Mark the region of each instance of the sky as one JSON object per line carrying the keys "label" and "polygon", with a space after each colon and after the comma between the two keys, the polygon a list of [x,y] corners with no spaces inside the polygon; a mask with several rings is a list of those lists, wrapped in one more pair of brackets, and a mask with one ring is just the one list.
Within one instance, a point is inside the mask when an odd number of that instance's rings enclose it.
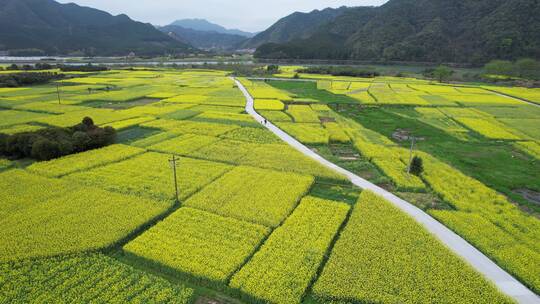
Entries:
{"label": "sky", "polygon": [[278,20],[296,11],[307,12],[328,7],[353,6],[379,6],[388,0],[58,0],[62,3],[73,2],[83,6],[87,6],[103,10],[115,15],[123,13],[138,21],[147,22],[157,25],[166,25],[178,19],[193,18],[205,19],[228,28],[233,28],[251,32],[263,31]]}

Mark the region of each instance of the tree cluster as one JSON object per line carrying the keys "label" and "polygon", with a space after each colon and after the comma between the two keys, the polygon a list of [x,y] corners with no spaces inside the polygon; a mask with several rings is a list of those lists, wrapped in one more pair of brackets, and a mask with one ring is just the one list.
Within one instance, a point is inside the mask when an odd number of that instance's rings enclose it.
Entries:
{"label": "tree cluster", "polygon": [[38,71],[44,70],[59,69],[64,72],[95,72],[108,71],[109,69],[108,67],[101,65],[92,65],[90,62],[86,65],[69,65],[57,64],[41,63],[37,63],[33,65],[27,64],[22,65],[12,64],[4,69],[11,71]]}
{"label": "tree cluster", "polygon": [[316,67],[310,67],[302,69],[298,71],[299,73],[314,74],[321,74],[337,76],[362,77],[365,78],[370,78],[380,76],[380,73],[376,71],[363,69],[347,66],[320,66]]}
{"label": "tree cluster", "polygon": [[29,132],[21,133],[9,136],[0,133],[0,155],[11,159],[32,158],[41,161],[48,160],[75,153],[81,152],[106,146],[115,142],[116,138],[116,130],[111,127],[101,128],[95,125],[91,118],[85,117],[81,123],[69,128],[62,128],[54,127],[42,129],[34,132]]}
{"label": "tree cluster", "polygon": [[96,72],[107,71],[110,69],[109,68],[105,66],[88,64],[89,65],[59,65],[58,67],[61,71],[66,72]]}
{"label": "tree cluster", "polygon": [[6,67],[6,70],[10,71],[20,71],[20,70],[24,71],[43,70],[48,70],[56,68],[54,67],[56,66],[46,63],[37,63],[33,65],[26,64],[22,65],[12,64],[11,65]]}
{"label": "tree cluster", "polygon": [[428,78],[435,79],[441,83],[449,79],[454,73],[454,72],[450,67],[443,65],[441,65],[435,68],[429,68],[425,70],[424,69],[423,75]]}
{"label": "tree cluster", "polygon": [[501,76],[511,78],[515,77],[520,78],[534,80],[540,80],[540,62],[536,60],[527,58],[525,59],[521,59],[513,62],[504,60],[494,60],[485,65],[484,70],[486,74]]}
{"label": "tree cluster", "polygon": [[25,73],[23,72],[21,73],[6,74],[0,75],[0,87],[18,87],[22,86],[48,83],[49,81],[63,79],[65,75],[54,72],[31,72]]}

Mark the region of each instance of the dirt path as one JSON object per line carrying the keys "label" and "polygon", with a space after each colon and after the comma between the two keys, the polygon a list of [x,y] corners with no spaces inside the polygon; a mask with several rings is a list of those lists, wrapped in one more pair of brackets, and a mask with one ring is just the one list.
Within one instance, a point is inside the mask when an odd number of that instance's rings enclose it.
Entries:
{"label": "dirt path", "polygon": [[[501,291],[514,299],[519,303],[528,304],[540,304],[540,298],[535,294],[492,261],[472,245],[423,211],[406,201],[360,177],[328,161],[271,123],[269,122],[264,126],[295,149],[325,166],[345,176],[355,185],[362,189],[369,190],[383,197],[421,224],[431,233],[455,253],[466,261],[475,269],[496,285]],[[260,122],[265,119],[254,110],[254,100],[244,86],[238,81],[234,79],[238,87],[242,92],[246,99],[246,111],[255,119]]]}

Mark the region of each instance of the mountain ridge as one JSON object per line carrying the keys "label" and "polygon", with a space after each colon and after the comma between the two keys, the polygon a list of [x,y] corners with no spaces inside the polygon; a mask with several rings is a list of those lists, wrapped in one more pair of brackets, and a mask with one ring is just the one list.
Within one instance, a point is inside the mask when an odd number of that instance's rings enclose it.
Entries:
{"label": "mountain ridge", "polygon": [[103,11],[71,3],[67,4],[62,4],[52,0],[0,0],[0,51],[7,51],[11,54],[28,53],[35,53],[41,55],[65,55],[74,54],[86,56],[109,56],[126,55],[132,52],[141,55],[175,54],[189,52],[195,50],[191,46],[174,40],[159,31],[149,24],[135,21],[123,14],[115,16]]}
{"label": "mountain ridge", "polygon": [[540,32],[540,7],[537,0],[456,0],[452,1],[440,0],[391,0],[382,6],[347,8],[344,13],[320,25],[306,38],[295,39],[280,43],[268,42],[259,46],[255,55],[260,58],[303,59],[326,59],[384,61],[449,62],[458,62],[479,64],[494,59],[516,59],[524,57],[540,58],[540,35],[534,34]]}
{"label": "mountain ridge", "polygon": [[242,36],[249,38],[253,37],[256,34],[249,32],[244,31],[237,29],[228,29],[222,26],[204,19],[194,18],[189,19],[184,19],[176,20],[167,26],[179,26],[186,29],[190,29],[198,31],[207,32],[215,32],[223,34],[237,35]]}
{"label": "mountain ridge", "polygon": [[186,28],[176,25],[170,25],[157,28],[176,40],[189,44],[197,48],[212,51],[212,50],[223,51],[234,50],[237,45],[248,39],[244,36],[232,34],[220,33],[213,31],[200,31]]}
{"label": "mountain ridge", "polygon": [[332,20],[343,13],[348,9],[345,7],[341,7],[336,9],[328,8],[321,10],[314,10],[308,13],[296,12],[279,20],[266,30],[256,35],[252,38],[241,45],[242,48],[256,48],[265,43],[284,43],[295,39],[306,38],[316,30],[320,26],[326,22]]}

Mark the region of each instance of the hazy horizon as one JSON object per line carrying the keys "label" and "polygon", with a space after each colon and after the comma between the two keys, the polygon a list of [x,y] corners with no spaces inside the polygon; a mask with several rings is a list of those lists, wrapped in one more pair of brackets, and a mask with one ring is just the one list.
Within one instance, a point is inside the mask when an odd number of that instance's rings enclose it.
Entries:
{"label": "hazy horizon", "polygon": [[307,12],[317,9],[323,9],[328,7],[353,6],[378,6],[388,1],[386,0],[338,0],[334,1],[322,0],[297,0],[293,3],[289,0],[262,1],[253,3],[247,0],[230,0],[225,6],[222,1],[214,0],[183,1],[169,0],[141,0],[129,3],[124,0],[57,0],[61,3],[76,3],[82,6],[86,6],[106,11],[114,15],[125,14],[138,21],[151,23],[155,25],[165,25],[179,19],[205,19],[211,22],[219,24],[230,29],[238,29],[251,32],[263,31],[278,20],[296,11]]}

